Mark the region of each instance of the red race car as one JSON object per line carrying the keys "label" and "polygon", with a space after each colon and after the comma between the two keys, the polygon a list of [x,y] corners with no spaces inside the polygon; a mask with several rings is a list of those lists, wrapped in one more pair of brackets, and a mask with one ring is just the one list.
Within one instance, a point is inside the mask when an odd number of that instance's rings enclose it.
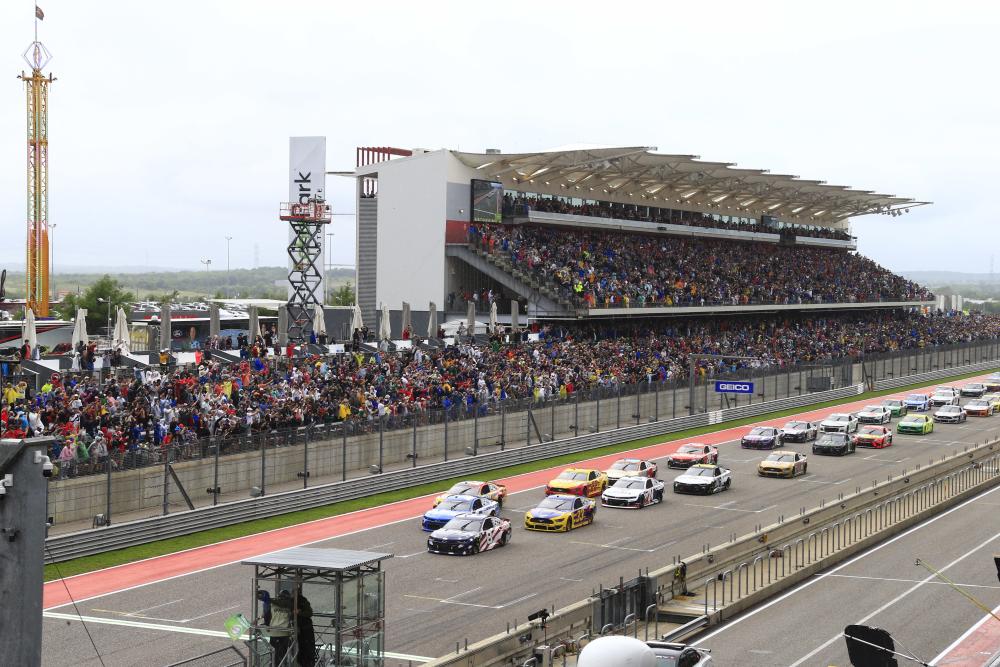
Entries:
{"label": "red race car", "polygon": [[884,448],[892,445],[893,434],[891,429],[885,426],[871,425],[862,425],[854,437],[855,446],[861,447]]}
{"label": "red race car", "polygon": [[688,443],[679,447],[675,452],[668,457],[667,462],[669,468],[687,468],[695,464],[718,464],[718,450],[715,446],[698,443]]}

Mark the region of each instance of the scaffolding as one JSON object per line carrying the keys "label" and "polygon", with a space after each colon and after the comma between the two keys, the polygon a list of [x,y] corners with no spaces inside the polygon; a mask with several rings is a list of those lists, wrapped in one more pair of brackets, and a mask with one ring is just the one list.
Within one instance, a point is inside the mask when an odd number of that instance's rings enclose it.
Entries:
{"label": "scaffolding", "polygon": [[282,203],[279,215],[280,219],[289,223],[292,233],[292,239],[287,249],[291,262],[288,278],[291,289],[287,305],[288,320],[286,333],[290,342],[307,342],[312,332],[312,324],[316,306],[322,303],[321,298],[324,226],[330,223],[332,215],[330,207],[320,198],[311,198],[304,202]]}

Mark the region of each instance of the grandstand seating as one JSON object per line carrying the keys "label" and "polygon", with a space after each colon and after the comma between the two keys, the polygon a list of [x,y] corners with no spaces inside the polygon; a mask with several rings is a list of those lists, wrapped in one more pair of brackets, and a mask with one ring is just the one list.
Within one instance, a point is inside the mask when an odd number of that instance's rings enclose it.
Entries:
{"label": "grandstand seating", "polygon": [[582,308],[595,308],[742,305],[866,303],[873,302],[926,301],[934,297],[928,290],[895,274],[863,256],[836,249],[791,246],[689,237],[684,238],[636,233],[577,230],[537,225],[507,225],[469,226],[469,241],[474,247],[502,259],[512,272],[522,273],[548,291],[558,301]]}

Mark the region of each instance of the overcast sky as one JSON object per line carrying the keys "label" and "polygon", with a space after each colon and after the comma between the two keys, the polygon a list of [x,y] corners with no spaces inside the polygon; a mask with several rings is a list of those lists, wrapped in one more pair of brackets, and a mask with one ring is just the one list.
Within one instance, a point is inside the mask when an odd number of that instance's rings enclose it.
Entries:
{"label": "overcast sky", "polygon": [[[288,136],[327,135],[328,170],[353,168],[355,145],[528,151],[574,143],[638,145],[935,202],[901,217],[870,216],[854,221],[861,251],[895,270],[925,269],[987,271],[1000,231],[990,200],[995,189],[1000,131],[996,38],[1000,24],[1000,4],[989,2],[615,2],[261,2],[166,2],[38,0],[45,13],[39,36],[53,54],[50,122],[51,222],[55,224],[55,266],[200,267],[203,258],[224,269],[229,234],[233,267],[252,267],[256,244],[261,265],[284,265],[287,233],[275,212],[287,195]],[[23,268],[25,225],[25,132],[22,52],[32,40],[33,4],[22,0],[6,0],[0,4],[0,45],[8,76],[0,78],[0,163],[1,267]],[[336,217],[333,263],[354,263],[354,218]],[[349,181],[329,176],[327,192],[337,213],[354,213]]]}

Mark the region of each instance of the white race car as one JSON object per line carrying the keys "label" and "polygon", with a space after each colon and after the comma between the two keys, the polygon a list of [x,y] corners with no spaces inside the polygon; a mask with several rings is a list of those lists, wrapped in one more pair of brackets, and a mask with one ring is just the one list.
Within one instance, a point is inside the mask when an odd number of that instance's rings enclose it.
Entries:
{"label": "white race car", "polygon": [[834,413],[821,422],[821,432],[843,432],[848,433],[857,432],[859,425],[859,420],[855,415],[847,413]]}
{"label": "white race car", "polygon": [[606,489],[601,496],[601,506],[640,509],[649,505],[662,502],[665,486],[663,482],[657,479],[645,477],[628,476],[620,479],[612,486]]}
{"label": "white race car", "polygon": [[676,493],[694,493],[711,494],[729,489],[731,485],[731,470],[713,464],[699,464],[691,467],[683,474],[674,479],[672,490]]}
{"label": "white race car", "polygon": [[888,407],[880,405],[868,405],[858,412],[857,416],[859,423],[868,424],[886,424],[890,422],[892,414]]}

